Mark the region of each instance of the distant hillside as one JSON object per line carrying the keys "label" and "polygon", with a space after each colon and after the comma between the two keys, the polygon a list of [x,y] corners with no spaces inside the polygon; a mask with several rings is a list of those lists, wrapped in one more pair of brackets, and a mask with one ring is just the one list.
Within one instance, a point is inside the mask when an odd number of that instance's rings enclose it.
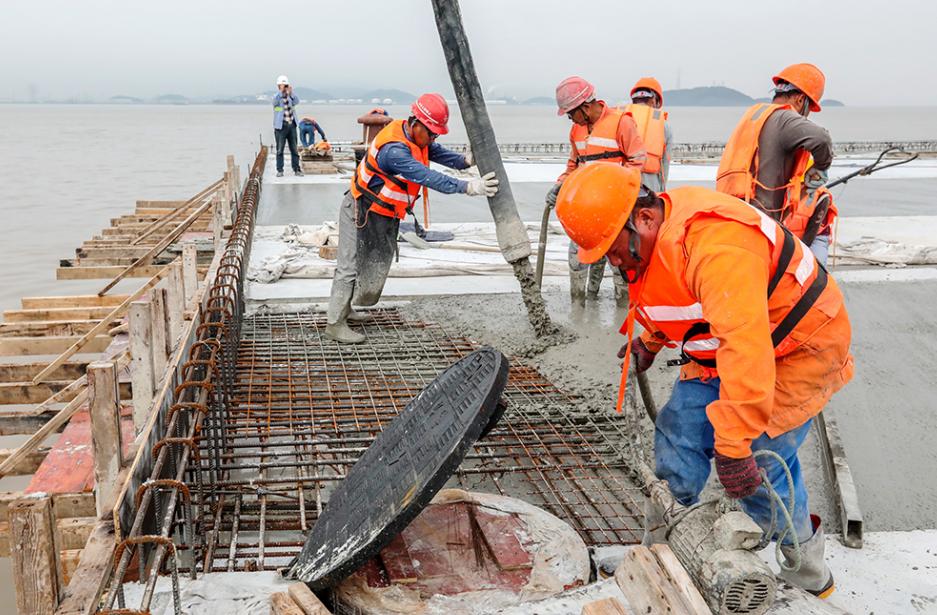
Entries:
{"label": "distant hillside", "polygon": [[416,100],[416,96],[408,92],[395,89],[375,89],[363,93],[358,97],[369,103],[374,99],[378,99],[382,101],[389,98],[395,104],[411,104]]}
{"label": "distant hillside", "polygon": [[664,104],[669,107],[680,106],[747,106],[752,104],[756,101],[745,94],[734,89],[721,86],[708,86],[684,89],[664,90]]}
{"label": "distant hillside", "polygon": [[295,95],[304,100],[326,100],[334,98],[332,94],[311,88],[298,86],[294,86],[293,90]]}
{"label": "distant hillside", "polygon": [[556,103],[555,98],[550,97],[546,96],[539,96],[524,100],[522,104],[533,105],[555,105]]}
{"label": "distant hillside", "polygon": [[184,96],[176,94],[163,94],[155,97],[154,102],[161,104],[188,104],[189,99]]}
{"label": "distant hillside", "polygon": [[109,98],[108,102],[125,104],[130,103],[142,103],[145,101],[141,98],[125,95],[116,95]]}

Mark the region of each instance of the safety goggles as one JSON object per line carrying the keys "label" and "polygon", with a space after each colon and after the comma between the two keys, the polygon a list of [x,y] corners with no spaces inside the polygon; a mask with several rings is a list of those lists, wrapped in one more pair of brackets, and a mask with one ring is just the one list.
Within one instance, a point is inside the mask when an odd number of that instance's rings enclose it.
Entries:
{"label": "safety goggles", "polygon": [[587,103],[583,103],[566,113],[569,120],[574,121],[574,115],[578,112],[584,112],[583,106]]}

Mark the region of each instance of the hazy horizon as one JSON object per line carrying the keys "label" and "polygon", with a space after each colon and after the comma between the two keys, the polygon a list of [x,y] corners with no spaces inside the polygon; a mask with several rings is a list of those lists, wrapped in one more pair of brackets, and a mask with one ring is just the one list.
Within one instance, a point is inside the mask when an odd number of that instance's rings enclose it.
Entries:
{"label": "hazy horizon", "polygon": [[[771,75],[787,64],[809,60],[827,74],[826,96],[853,106],[937,105],[937,84],[926,78],[928,59],[937,53],[937,42],[927,30],[937,19],[937,4],[895,0],[884,12],[871,5],[838,0],[820,4],[795,1],[785,6],[730,0],[717,4],[690,2],[637,4],[598,0],[573,8],[561,2],[466,0],[462,2],[463,18],[482,85],[489,97],[512,95],[521,99],[551,95],[556,82],[573,73],[594,80],[600,96],[616,100],[639,76],[656,75],[666,89],[724,85],[756,98],[768,95]],[[429,0],[403,0],[380,4],[354,0],[326,5],[288,0],[272,5],[242,1],[164,2],[157,5],[100,0],[83,3],[49,0],[43,3],[4,3],[0,8],[0,50],[8,60],[0,73],[0,99],[101,99],[116,95],[150,98],[167,93],[196,98],[239,95],[271,90],[278,74],[288,74],[294,84],[320,90],[396,88],[414,93],[451,90]]]}

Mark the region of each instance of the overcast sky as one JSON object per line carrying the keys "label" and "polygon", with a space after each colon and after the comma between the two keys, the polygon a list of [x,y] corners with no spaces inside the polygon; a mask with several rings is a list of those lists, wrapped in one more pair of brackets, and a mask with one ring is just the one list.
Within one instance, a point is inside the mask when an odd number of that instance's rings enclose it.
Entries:
{"label": "overcast sky", "polygon": [[[482,86],[492,94],[551,95],[557,81],[573,73],[594,80],[601,96],[618,100],[638,76],[653,75],[669,88],[724,84],[754,96],[766,96],[773,73],[789,63],[807,61],[818,64],[827,75],[826,96],[854,105],[937,104],[937,83],[932,61],[937,55],[937,3],[920,0],[776,2],[737,0],[663,2],[612,0],[462,0],[463,16]],[[180,94],[191,96],[234,95],[272,87],[277,74],[286,73],[295,84],[326,90],[341,86],[397,88],[416,93],[429,90],[451,91],[429,0],[344,0],[318,1],[202,0],[146,2],[121,0],[0,0],[0,98],[26,99],[32,83],[41,97]]]}

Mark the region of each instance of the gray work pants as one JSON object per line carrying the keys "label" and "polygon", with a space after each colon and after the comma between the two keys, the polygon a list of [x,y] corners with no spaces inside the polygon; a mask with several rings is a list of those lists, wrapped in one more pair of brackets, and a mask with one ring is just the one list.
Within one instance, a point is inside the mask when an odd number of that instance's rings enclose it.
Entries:
{"label": "gray work pants", "polygon": [[357,204],[350,192],[344,196],[339,213],[339,242],[336,266],[331,289],[328,311],[328,324],[334,324],[347,316],[351,304],[370,306],[376,304],[380,297],[395,254],[399,220],[369,212],[366,203]]}

